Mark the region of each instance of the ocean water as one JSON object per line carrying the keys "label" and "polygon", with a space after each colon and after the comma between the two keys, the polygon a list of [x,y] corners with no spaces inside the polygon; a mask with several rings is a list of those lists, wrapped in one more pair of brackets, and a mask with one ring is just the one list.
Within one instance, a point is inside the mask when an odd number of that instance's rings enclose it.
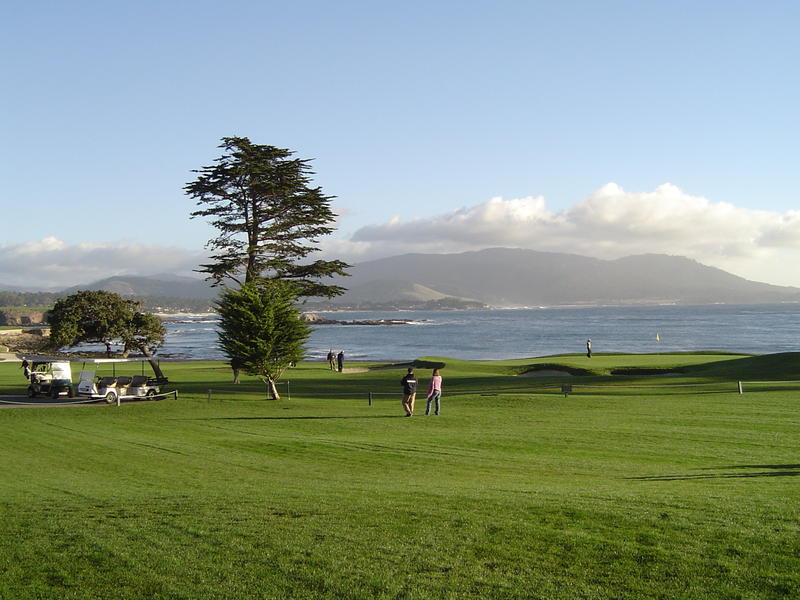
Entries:
{"label": "ocean water", "polygon": [[[475,360],[510,359],[585,352],[586,339],[592,339],[594,352],[635,353],[716,350],[761,354],[800,350],[800,304],[759,305],[555,307],[528,309],[463,311],[348,312],[316,313],[329,319],[346,320],[404,319],[409,323],[390,325],[316,325],[306,346],[308,360],[324,359],[329,349],[344,350],[346,360],[376,360],[401,361],[432,355]],[[165,358],[226,359],[216,345],[216,318],[211,315],[173,315],[166,317],[167,339],[159,355]]]}

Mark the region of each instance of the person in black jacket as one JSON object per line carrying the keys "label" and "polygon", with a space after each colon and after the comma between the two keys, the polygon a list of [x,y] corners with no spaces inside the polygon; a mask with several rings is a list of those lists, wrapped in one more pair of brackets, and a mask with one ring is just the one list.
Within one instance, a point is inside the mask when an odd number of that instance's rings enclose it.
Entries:
{"label": "person in black jacket", "polygon": [[327,359],[329,366],[330,370],[336,370],[335,353],[334,355],[333,349],[330,349],[327,355]]}
{"label": "person in black jacket", "polygon": [[417,383],[417,380],[413,368],[408,368],[407,374],[402,378],[401,383],[403,390],[403,399],[402,404],[408,418],[409,417],[413,416]]}

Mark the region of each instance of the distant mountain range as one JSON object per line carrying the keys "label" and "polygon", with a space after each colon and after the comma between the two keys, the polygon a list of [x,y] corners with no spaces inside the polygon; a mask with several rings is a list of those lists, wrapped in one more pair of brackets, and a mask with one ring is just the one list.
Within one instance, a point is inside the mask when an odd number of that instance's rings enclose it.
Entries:
{"label": "distant mountain range", "polygon": [[334,304],[354,306],[362,303],[391,301],[384,292],[392,288],[386,282],[394,282],[396,303],[404,296],[424,301],[439,293],[439,302],[444,298],[477,302],[499,307],[581,304],[683,303],[688,304],[728,303],[756,303],[800,301],[800,288],[777,286],[750,281],[684,257],[652,254],[627,257],[616,260],[604,260],[569,254],[540,252],[521,249],[495,248],[457,254],[408,254],[361,263],[351,269],[352,276],[335,281],[351,290],[347,294],[334,300]]}
{"label": "distant mountain range", "polygon": [[[651,254],[604,260],[569,254],[540,252],[520,249],[495,248],[457,254],[408,254],[360,263],[352,267],[350,277],[338,278],[334,282],[347,288],[347,294],[332,300],[312,299],[305,304],[309,309],[340,308],[370,309],[510,307],[597,304],[677,303],[682,304],[800,302],[800,288],[776,286],[751,281],[683,257]],[[181,307],[174,299],[187,299],[186,308],[210,307],[219,292],[202,279],[165,275],[154,277],[119,276],[64,290],[62,296],[80,290],[104,289],[124,296],[146,299],[146,306]]]}
{"label": "distant mountain range", "polygon": [[210,286],[208,282],[201,279],[169,275],[147,277],[127,276],[116,276],[108,278],[86,285],[79,285],[63,290],[62,294],[67,295],[82,290],[103,290],[115,293],[125,297],[160,297],[185,298],[201,300],[210,300],[217,297],[219,290]]}

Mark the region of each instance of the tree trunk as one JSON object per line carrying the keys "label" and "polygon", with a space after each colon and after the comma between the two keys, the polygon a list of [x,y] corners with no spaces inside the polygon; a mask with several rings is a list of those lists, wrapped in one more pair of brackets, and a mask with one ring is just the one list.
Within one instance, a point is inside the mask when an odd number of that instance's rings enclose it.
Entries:
{"label": "tree trunk", "polygon": [[233,375],[234,378],[233,381],[234,384],[240,384],[240,373],[239,368],[235,367],[232,367]]}
{"label": "tree trunk", "polygon": [[167,379],[164,376],[159,364],[157,360],[153,357],[147,346],[141,346],[140,349],[142,353],[147,359],[152,368],[157,379]]}
{"label": "tree trunk", "polygon": [[279,400],[281,399],[276,386],[276,382],[273,378],[268,378],[267,382],[269,387],[270,397],[273,400]]}

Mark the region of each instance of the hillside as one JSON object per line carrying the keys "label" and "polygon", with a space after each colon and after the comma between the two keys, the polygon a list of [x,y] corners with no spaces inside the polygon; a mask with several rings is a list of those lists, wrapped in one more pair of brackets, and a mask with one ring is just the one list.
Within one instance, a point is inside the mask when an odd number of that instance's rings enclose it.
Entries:
{"label": "hillside", "polygon": [[[520,249],[495,248],[457,254],[408,254],[355,264],[350,271],[351,277],[336,278],[333,282],[347,288],[347,294],[333,299],[311,299],[304,305],[315,310],[346,308],[369,310],[463,308],[570,305],[583,304],[632,304],[655,303],[704,304],[722,303],[740,304],[800,301],[800,289],[750,281],[684,257],[652,254],[605,260],[570,254],[538,252]],[[143,300],[147,309],[204,312],[210,308],[219,291],[203,280],[167,275],[153,277],[116,276],[85,285],[74,286],[59,293],[0,292],[0,303],[9,306],[43,306],[51,304],[54,300],[79,290],[104,290]]]}
{"label": "hillside", "polygon": [[485,304],[474,299],[445,294],[424,285],[403,280],[380,279],[354,285],[349,285],[349,278],[344,284],[348,288],[346,293],[340,297],[334,299],[332,305],[342,305],[352,308],[368,309],[399,308],[435,309],[440,308],[486,308]]}
{"label": "hillside", "polygon": [[89,284],[74,286],[63,291],[62,295],[68,295],[80,290],[103,290],[116,293],[123,296],[187,298],[198,299],[215,299],[219,291],[211,286],[205,280],[185,277],[165,275],[163,276],[140,277],[134,276],[116,276],[97,281]]}
{"label": "hillside", "polygon": [[354,291],[391,276],[397,281],[411,282],[447,296],[472,299],[495,306],[517,306],[583,304],[685,303],[690,304],[725,303],[760,303],[790,301],[800,301],[800,289],[753,282],[684,257],[661,255],[640,255],[609,261],[569,254],[549,253],[518,249],[496,248],[456,254],[408,254],[361,263],[352,267],[351,276],[337,282]]}

